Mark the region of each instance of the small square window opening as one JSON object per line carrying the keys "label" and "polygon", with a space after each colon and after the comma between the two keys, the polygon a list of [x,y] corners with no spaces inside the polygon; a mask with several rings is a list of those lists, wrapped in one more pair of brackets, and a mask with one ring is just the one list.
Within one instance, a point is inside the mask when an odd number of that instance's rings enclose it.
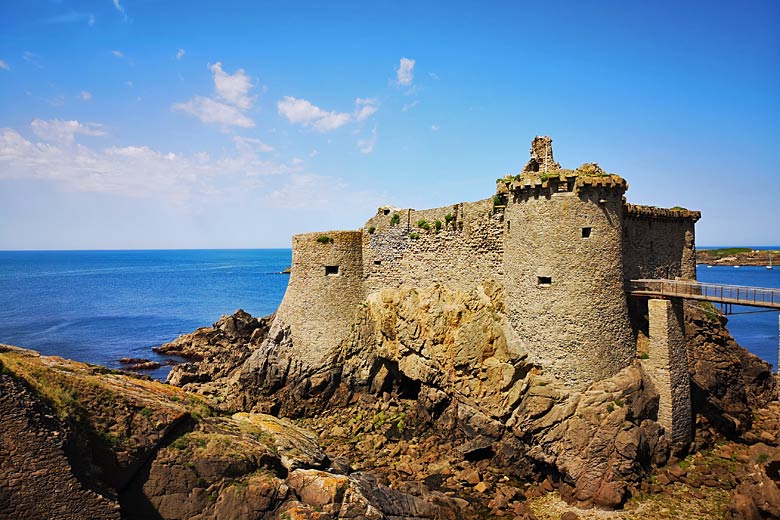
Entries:
{"label": "small square window opening", "polygon": [[339,275],[339,266],[325,266],[325,274],[328,276],[335,276]]}
{"label": "small square window opening", "polygon": [[592,227],[583,227],[582,230],[582,237],[583,239],[587,239],[590,238],[592,230]]}
{"label": "small square window opening", "polygon": [[539,276],[537,277],[538,281],[538,286],[543,287],[548,287],[552,285],[552,277]]}

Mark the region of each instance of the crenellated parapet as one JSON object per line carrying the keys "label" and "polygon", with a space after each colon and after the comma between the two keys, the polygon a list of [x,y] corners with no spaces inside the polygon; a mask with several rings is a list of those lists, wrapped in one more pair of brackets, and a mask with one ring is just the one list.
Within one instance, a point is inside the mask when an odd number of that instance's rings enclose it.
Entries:
{"label": "crenellated parapet", "polygon": [[652,206],[640,205],[625,203],[625,216],[631,218],[646,218],[662,220],[691,220],[696,223],[701,217],[701,212],[678,207],[672,208],[660,208]]}
{"label": "crenellated parapet", "polygon": [[549,172],[523,172],[517,175],[508,175],[497,180],[497,194],[504,195],[513,194],[518,197],[529,196],[547,196],[558,193],[572,193],[591,192],[595,190],[613,190],[621,196],[628,188],[628,183],[620,176],[603,172],[594,162],[584,165],[576,170],[566,169],[559,169]]}

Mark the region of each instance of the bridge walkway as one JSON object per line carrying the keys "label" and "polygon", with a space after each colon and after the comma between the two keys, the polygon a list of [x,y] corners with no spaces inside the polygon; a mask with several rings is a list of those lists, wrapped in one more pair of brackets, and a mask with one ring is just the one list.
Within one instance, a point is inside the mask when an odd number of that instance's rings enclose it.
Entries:
{"label": "bridge walkway", "polygon": [[703,300],[718,303],[751,306],[780,310],[780,289],[740,286],[720,284],[704,283],[686,280],[646,279],[635,279],[628,282],[627,292],[633,296],[680,298],[698,300]]}

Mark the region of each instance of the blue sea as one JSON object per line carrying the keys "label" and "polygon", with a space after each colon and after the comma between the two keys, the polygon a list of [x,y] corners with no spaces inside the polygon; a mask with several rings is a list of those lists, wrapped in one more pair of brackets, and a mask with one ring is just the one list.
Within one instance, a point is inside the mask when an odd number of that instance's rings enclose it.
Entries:
{"label": "blue sea", "polygon": [[[728,316],[727,328],[741,345],[777,368],[778,356],[778,336],[780,325],[777,311],[767,311],[761,308],[734,305],[732,309],[733,314]],[[697,278],[700,282],[771,288],[780,288],[780,265],[775,264],[773,269],[769,270],[762,266],[741,266],[737,268],[730,266],[715,266],[708,268],[704,265],[698,265],[697,270]]]}
{"label": "blue sea", "polygon": [[[222,315],[232,313],[241,308],[255,316],[265,316],[275,311],[283,297],[289,277],[279,273],[291,264],[291,249],[263,250],[88,251],[24,252],[0,252],[0,342],[35,349],[42,353],[118,368],[121,357],[140,357],[165,362],[164,358],[153,353],[151,349],[199,327],[211,325]],[[778,333],[778,312],[754,313],[758,309],[734,306],[734,312],[751,312],[729,316],[729,329],[741,344],[773,365],[777,363]],[[780,266],[771,271],[761,267],[698,267],[698,278],[705,282],[780,288]],[[164,367],[150,373],[157,378],[164,378],[171,367]]]}
{"label": "blue sea", "polygon": [[[224,314],[231,314],[240,308],[258,317],[273,313],[281,302],[290,276],[279,273],[291,264],[291,249],[261,250],[192,250],[0,252],[0,342],[34,349],[46,354],[117,368],[121,357],[138,357],[165,362],[150,349],[200,327],[211,325]],[[171,367],[164,367],[150,373],[157,378],[164,378]]]}

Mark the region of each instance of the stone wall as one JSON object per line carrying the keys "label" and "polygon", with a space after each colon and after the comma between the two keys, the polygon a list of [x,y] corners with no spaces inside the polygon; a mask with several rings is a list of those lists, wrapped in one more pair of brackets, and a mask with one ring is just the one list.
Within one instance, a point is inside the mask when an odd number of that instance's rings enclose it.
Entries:
{"label": "stone wall", "polygon": [[[423,288],[438,282],[467,292],[487,279],[500,279],[502,274],[503,230],[503,212],[494,208],[492,198],[471,203],[462,203],[452,206],[418,211],[413,209],[394,210],[385,215],[383,209],[365,224],[365,229],[375,228],[373,233],[364,233],[363,255],[366,290],[369,294],[382,288],[397,288],[404,284]],[[396,225],[389,224],[396,212],[400,217],[400,222]],[[417,224],[423,219],[430,227],[428,231]],[[443,224],[438,233],[434,227],[437,219]],[[445,217],[452,214],[452,221],[445,225]]]}
{"label": "stone wall", "polygon": [[696,280],[695,223],[701,217],[699,212],[680,209],[665,209],[628,204],[624,204],[623,241],[625,272],[626,279],[654,278],[674,279],[679,278]]}
{"label": "stone wall", "polygon": [[622,223],[622,198],[625,182],[615,175],[590,179],[561,176],[560,182],[539,178],[521,179],[513,183],[505,215],[504,263],[507,310],[510,320],[533,360],[571,386],[580,387],[589,382],[610,377],[629,364],[635,355],[623,283],[623,263],[621,243]]}
{"label": "stone wall", "polygon": [[327,355],[335,349],[347,334],[358,306],[365,298],[363,279],[362,240],[363,231],[332,231],[297,235],[293,237],[293,254],[290,279],[285,296],[277,312],[277,318],[290,328],[294,357],[310,367],[320,365]]}

